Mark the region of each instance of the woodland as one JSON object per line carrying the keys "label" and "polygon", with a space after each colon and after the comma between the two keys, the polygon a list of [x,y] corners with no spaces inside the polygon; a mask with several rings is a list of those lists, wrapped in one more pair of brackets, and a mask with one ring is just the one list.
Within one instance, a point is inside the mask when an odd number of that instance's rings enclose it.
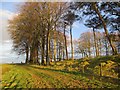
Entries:
{"label": "woodland", "polygon": [[[13,50],[19,55],[25,55],[26,59],[25,58],[25,63],[14,64],[6,64],[0,65],[2,68],[2,89],[11,88],[117,88],[116,90],[120,88],[119,84],[120,84],[120,2],[26,2],[18,8],[19,13],[13,19],[9,20],[8,30],[10,35],[13,42]],[[86,32],[81,33],[78,39],[73,39],[73,33],[71,32],[76,32],[75,30],[73,31],[73,24],[76,22],[83,23],[89,30]],[[80,58],[75,58],[76,53]]]}

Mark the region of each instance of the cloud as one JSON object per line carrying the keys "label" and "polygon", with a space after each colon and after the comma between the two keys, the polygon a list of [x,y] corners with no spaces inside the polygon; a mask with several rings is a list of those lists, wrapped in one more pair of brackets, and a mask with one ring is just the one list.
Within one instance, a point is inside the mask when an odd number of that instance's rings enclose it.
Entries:
{"label": "cloud", "polygon": [[17,15],[18,14],[8,11],[9,10],[0,9],[0,22],[1,20],[0,25],[1,25],[0,30],[0,37],[1,35],[0,39],[1,38],[0,42],[3,41],[4,43],[5,40],[9,40],[10,38],[10,37],[7,30],[8,22],[8,20],[13,18],[13,17]]}

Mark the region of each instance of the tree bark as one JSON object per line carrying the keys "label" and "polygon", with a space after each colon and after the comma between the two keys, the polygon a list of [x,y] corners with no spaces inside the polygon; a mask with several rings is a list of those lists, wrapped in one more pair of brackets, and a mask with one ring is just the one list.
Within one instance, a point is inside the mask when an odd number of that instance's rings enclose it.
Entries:
{"label": "tree bark", "polygon": [[59,41],[59,61],[61,61],[61,43]]}
{"label": "tree bark", "polygon": [[105,41],[105,48],[106,56],[110,55],[108,53],[108,44],[106,38],[105,39],[104,43]]}
{"label": "tree bark", "polygon": [[35,52],[35,56],[36,64],[40,65],[39,58],[39,52],[38,54],[39,50],[38,52],[39,48],[38,49],[39,42],[37,40]]}
{"label": "tree bark", "polygon": [[45,48],[45,37],[43,35],[42,39],[42,43],[41,54],[41,64],[44,65],[45,63],[44,62],[44,58],[45,54],[44,56]]}
{"label": "tree bark", "polygon": [[91,57],[91,44],[89,39],[89,42],[88,51],[89,57]]}
{"label": "tree bark", "polygon": [[64,60],[64,53],[65,55],[64,50],[64,46],[63,48],[64,44],[63,43],[62,50],[62,60]]}
{"label": "tree bark", "polygon": [[102,17],[102,16],[99,11],[96,5],[96,3],[93,3],[93,6],[100,19],[102,22],[105,32],[107,38],[109,42],[112,49],[113,55],[119,54],[118,53],[116,47],[114,46],[110,37],[109,36],[108,30],[107,29],[106,24],[103,18]]}
{"label": "tree bark", "polygon": [[56,45],[57,41],[55,40],[57,39],[56,36],[57,38],[56,32],[57,34],[56,29],[56,21],[55,23],[55,27],[54,30],[55,28],[54,33],[54,61],[56,66],[56,50],[57,52]]}
{"label": "tree bark", "polygon": [[[54,61],[56,65],[56,34],[54,34]],[[56,33],[56,32],[55,31],[55,33]]]}
{"label": "tree bark", "polygon": [[100,62],[99,67],[100,65],[100,70],[99,73],[100,71],[100,76],[102,76],[102,64]]}
{"label": "tree bark", "polygon": [[33,49],[32,48],[34,47],[30,47],[30,59],[29,63],[33,63]]}
{"label": "tree bark", "polygon": [[65,23],[64,26],[64,34],[65,44],[66,56],[67,61],[68,59],[68,54],[67,45],[67,41],[65,33]]}
{"label": "tree bark", "polygon": [[71,44],[71,50],[72,60],[74,60],[74,52],[73,48],[72,35],[72,25],[70,25],[70,32]]}
{"label": "tree bark", "polygon": [[49,26],[50,27],[48,23],[47,37],[45,38],[47,38],[46,41],[46,65],[47,65],[51,64],[49,62],[49,28],[50,30]]}
{"label": "tree bark", "polygon": [[100,57],[102,53],[102,46],[101,39],[99,39],[99,53]]}
{"label": "tree bark", "polygon": [[99,53],[98,48],[96,42],[96,37],[94,27],[93,29],[94,41],[96,53],[96,56],[99,56]]}
{"label": "tree bark", "polygon": [[27,65],[28,61],[29,53],[29,49],[27,45],[26,47],[26,60],[25,62]]}

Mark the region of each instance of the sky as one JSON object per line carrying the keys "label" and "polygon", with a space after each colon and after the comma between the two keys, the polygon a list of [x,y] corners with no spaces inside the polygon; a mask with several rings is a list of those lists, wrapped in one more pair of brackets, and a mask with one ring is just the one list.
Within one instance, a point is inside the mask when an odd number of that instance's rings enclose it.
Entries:
{"label": "sky", "polygon": [[[17,16],[18,11],[17,10],[20,5],[21,4],[24,2],[18,2],[19,0],[16,2],[14,2],[15,0],[10,0],[13,1],[13,2],[11,2],[8,0],[4,0],[4,3],[3,0],[0,0],[0,26],[1,24],[0,31],[0,63],[8,63],[15,62],[17,63],[22,61],[23,63],[25,58],[26,57],[19,56],[14,52],[12,50],[12,39],[11,41],[10,36],[7,30],[8,30],[7,28],[8,24],[8,20],[13,18],[16,14]],[[72,31],[73,35],[73,39],[78,39],[81,33],[86,32],[84,31],[88,31],[88,28],[83,25],[83,24],[79,22],[75,22],[73,25],[73,29]]]}

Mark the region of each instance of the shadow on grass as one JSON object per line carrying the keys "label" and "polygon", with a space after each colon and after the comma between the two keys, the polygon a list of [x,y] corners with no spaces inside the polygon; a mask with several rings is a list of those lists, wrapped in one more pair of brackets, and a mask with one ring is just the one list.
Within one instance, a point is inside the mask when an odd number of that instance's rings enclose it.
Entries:
{"label": "shadow on grass", "polygon": [[90,59],[90,66],[89,67],[93,68],[101,63],[108,63],[106,62],[110,60],[116,63],[120,63],[120,53],[119,55],[107,56],[101,56],[93,58]]}
{"label": "shadow on grass", "polygon": [[91,80],[94,80],[92,79],[97,80],[103,82],[109,82],[117,85],[118,84],[119,86],[120,82],[119,79],[114,78],[112,77],[104,76],[100,77],[100,76],[94,74],[90,74],[86,72],[86,73],[79,72],[73,71],[62,70],[58,70],[54,69],[46,68],[37,67],[29,65],[29,67],[41,70],[53,71],[58,72],[66,73],[75,75],[79,76],[80,75],[85,77]]}

